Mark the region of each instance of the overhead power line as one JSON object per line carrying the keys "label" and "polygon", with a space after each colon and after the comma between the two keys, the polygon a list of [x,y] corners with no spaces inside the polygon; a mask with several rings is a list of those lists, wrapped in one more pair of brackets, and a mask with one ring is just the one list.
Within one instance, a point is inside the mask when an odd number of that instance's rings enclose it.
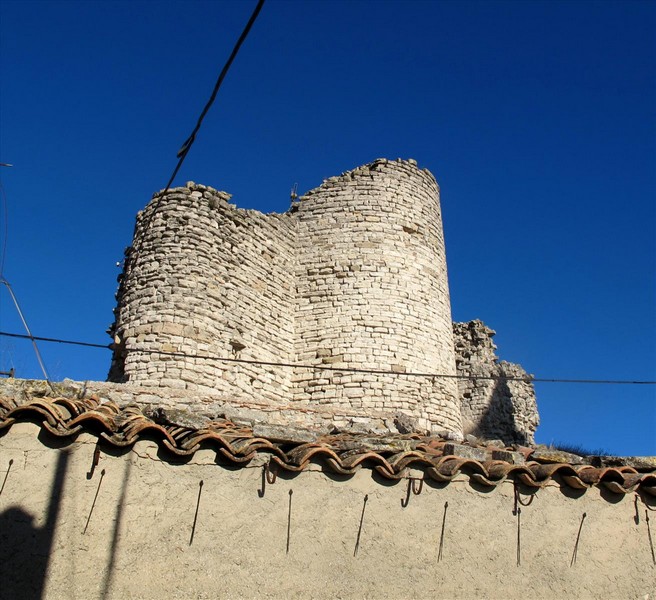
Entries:
{"label": "overhead power line", "polygon": [[[178,358],[192,358],[229,363],[290,368],[301,368],[335,372],[386,375],[405,377],[436,378],[478,380],[492,380],[515,381],[530,383],[564,383],[589,384],[655,385],[656,381],[646,380],[611,380],[546,378],[481,375],[447,374],[412,372],[403,372],[380,369],[368,369],[352,367],[338,367],[327,365],[315,365],[244,359],[233,357],[225,357],[148,349],[132,349],[131,352],[156,355],[168,356]],[[32,336],[0,331],[0,336],[35,340],[56,343],[113,350],[113,343],[108,345],[55,338]]]}
{"label": "overhead power line", "polygon": [[185,141],[177,154],[179,161],[172,174],[166,187],[165,193],[172,183],[194,142],[203,120],[214,102],[220,87],[230,68],[258,15],[264,3],[264,0],[259,0],[249,20],[236,43],[228,59],[219,75],[209,99],[202,111],[194,128],[191,134]]}
{"label": "overhead power line", "polygon": [[170,188],[193,144],[204,119],[215,100],[218,92],[231,66],[260,12],[265,0],[259,0],[250,18],[232,50],[217,79],[210,97],[203,109],[192,132],[182,145],[177,154],[178,161],[164,189],[157,197],[149,216],[144,225],[144,231],[147,230],[155,215],[158,205],[160,199],[166,195]]}

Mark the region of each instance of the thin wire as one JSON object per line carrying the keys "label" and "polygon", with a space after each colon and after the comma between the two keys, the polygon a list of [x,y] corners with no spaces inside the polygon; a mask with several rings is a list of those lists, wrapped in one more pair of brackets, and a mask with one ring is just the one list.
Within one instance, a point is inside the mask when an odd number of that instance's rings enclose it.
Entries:
{"label": "thin wire", "polygon": [[6,286],[13,301],[23,325],[27,332],[28,336],[20,336],[29,338],[32,342],[35,353],[45,379],[48,383],[51,389],[54,391],[52,384],[36,342],[37,338],[34,337],[31,332],[11,286],[9,282],[3,277],[0,278],[0,283]]}
{"label": "thin wire", "polygon": [[112,345],[92,343],[77,341],[35,336],[30,336],[19,334],[0,331],[0,336],[22,339],[33,339],[39,341],[58,343],[106,349],[112,349]]}
{"label": "thin wire", "polygon": [[367,501],[368,501],[368,493],[364,497],[363,505],[356,541],[353,557],[357,555],[359,548],[365,513]]}
{"label": "thin wire", "polygon": [[233,49],[218,78],[213,89],[212,93],[201,114],[194,129],[177,153],[177,157],[180,159],[167,185],[167,188],[171,185],[178,171],[195,140],[196,135],[200,128],[203,120],[214,102],[220,87],[230,68],[258,15],[264,3],[264,0],[258,0],[258,3],[249,20]]}
{"label": "thin wire", "polygon": [[147,230],[154,217],[158,207],[159,202],[166,194],[169,190],[195,140],[198,132],[204,119],[215,100],[218,92],[230,68],[258,15],[263,5],[265,0],[259,0],[248,22],[237,41],[229,57],[219,75],[209,99],[202,111],[192,132],[183,144],[177,154],[178,162],[172,173],[164,190],[158,194],[152,209],[143,227],[143,231]]}
{"label": "thin wire", "polygon": [[[524,377],[466,375],[462,374],[445,374],[410,372],[401,372],[378,369],[367,369],[351,367],[337,367],[325,365],[315,365],[232,358],[208,355],[192,354],[151,349],[132,349],[131,352],[167,356],[178,358],[191,358],[209,360],[229,363],[292,368],[300,368],[347,373],[355,373],[415,377],[478,380],[507,381],[518,381],[528,383],[538,382],[559,383],[655,385],[656,381],[642,380],[605,380],[583,379],[552,379]],[[0,336],[89,347],[113,350],[113,344],[106,345],[94,343],[28,335],[0,331]],[[0,283],[7,283],[1,279]]]}

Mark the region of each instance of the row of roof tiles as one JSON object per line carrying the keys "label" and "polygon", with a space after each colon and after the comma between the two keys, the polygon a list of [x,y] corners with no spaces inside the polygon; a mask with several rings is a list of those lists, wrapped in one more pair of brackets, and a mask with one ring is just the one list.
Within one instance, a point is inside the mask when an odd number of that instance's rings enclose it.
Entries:
{"label": "row of roof tiles", "polygon": [[71,438],[83,431],[94,433],[116,447],[129,447],[141,439],[154,439],[174,455],[188,458],[203,446],[213,447],[219,456],[233,464],[244,465],[253,460],[258,453],[270,455],[270,464],[287,471],[300,472],[317,460],[338,475],[350,476],[363,466],[372,468],[384,478],[395,480],[408,477],[411,472],[422,471],[424,478],[440,484],[448,483],[463,473],[480,486],[495,487],[509,479],[521,483],[529,489],[537,490],[554,481],[566,487],[582,491],[596,485],[618,494],[638,492],[646,498],[656,499],[656,466],[647,458],[632,465],[604,466],[601,457],[596,464],[581,464],[581,457],[521,447],[505,448],[455,444],[447,440],[415,434],[378,436],[350,434],[322,435],[310,442],[299,441],[292,428],[287,436],[279,426],[272,428],[268,436],[266,426],[254,427],[237,424],[225,419],[209,421],[201,427],[183,426],[167,421],[165,414],[151,418],[135,405],[120,407],[110,401],[102,402],[94,396],[81,399],[59,398],[34,398],[21,404],[10,398],[0,398],[0,434],[18,421],[34,421],[54,436]]}

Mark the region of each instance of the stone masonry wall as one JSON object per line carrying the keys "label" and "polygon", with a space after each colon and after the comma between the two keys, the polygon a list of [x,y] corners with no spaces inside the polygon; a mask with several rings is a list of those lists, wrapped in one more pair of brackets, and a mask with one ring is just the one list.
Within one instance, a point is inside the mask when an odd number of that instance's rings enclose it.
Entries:
{"label": "stone masonry wall", "polygon": [[[533,444],[535,431],[539,423],[535,392],[532,383],[500,379],[463,379],[458,380],[464,431],[487,439],[500,439],[507,443]],[[459,374],[476,376],[501,378],[505,377],[528,378],[529,376],[521,366],[503,361],[499,362],[495,352],[496,347],[492,340],[496,332],[487,327],[478,319],[470,322],[453,324],[457,368]]]}
{"label": "stone masonry wall", "polygon": [[228,202],[230,195],[190,182],[186,187],[173,189],[164,197],[157,196],[138,216],[134,239],[134,250],[128,254],[119,292],[116,321],[112,332],[118,345],[109,378],[113,381],[127,381],[148,385],[254,396],[274,402],[288,399],[290,392],[290,370],[278,367],[265,367],[162,354],[156,352],[243,358],[274,362],[294,361],[293,332],[294,297],[293,293],[295,222],[285,216],[238,209]]}
{"label": "stone masonry wall", "polygon": [[[264,214],[231,206],[228,194],[195,183],[157,195],[138,216],[132,249],[128,249],[117,298],[116,320],[111,329],[116,348],[108,380],[223,395],[228,399],[282,406],[338,409],[364,421],[373,413],[395,414],[413,423],[412,428],[462,435],[461,412],[472,430],[477,429],[489,436],[530,442],[537,423],[534,393],[529,383],[460,381],[447,377],[415,377],[411,373],[457,374],[438,186],[432,175],[413,161],[380,159],[328,180],[297,201],[286,214]],[[491,342],[485,346],[486,332],[456,326],[457,373],[514,374],[522,368],[496,361]],[[218,357],[297,365],[290,367],[225,362]],[[324,368],[383,371],[387,373],[356,373]]]}
{"label": "stone masonry wall", "polygon": [[[449,296],[438,187],[429,171],[419,169],[414,162],[380,160],[328,180],[302,198],[298,206],[297,296],[296,311],[296,354],[300,363],[407,372],[455,374],[455,368]],[[331,404],[359,409],[394,409],[414,415],[427,430],[432,424],[454,432],[461,428],[455,380],[451,379],[311,371],[299,369],[295,375],[296,399],[315,404]]]}

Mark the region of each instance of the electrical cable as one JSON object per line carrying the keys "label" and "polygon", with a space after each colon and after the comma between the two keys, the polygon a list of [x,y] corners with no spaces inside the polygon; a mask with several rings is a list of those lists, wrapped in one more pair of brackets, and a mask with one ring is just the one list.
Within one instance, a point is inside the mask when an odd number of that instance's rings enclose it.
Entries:
{"label": "electrical cable", "polygon": [[164,197],[169,190],[195,140],[204,119],[215,100],[218,92],[231,66],[262,8],[265,0],[259,0],[250,18],[235,45],[217,79],[210,97],[203,109],[192,132],[182,145],[176,156],[179,160],[171,175],[165,188],[162,192],[158,193],[152,209],[143,227],[144,233],[148,228],[156,213],[160,199]]}
{"label": "electrical cable", "polygon": [[[646,380],[612,380],[544,378],[483,375],[447,374],[412,372],[402,372],[379,369],[368,369],[352,367],[338,367],[326,365],[318,365],[300,364],[224,357],[149,349],[143,349],[133,348],[130,352],[137,353],[167,356],[178,358],[191,358],[230,363],[277,367],[300,368],[347,373],[355,373],[414,377],[477,380],[510,381],[516,381],[528,383],[558,383],[656,385],[656,381]],[[113,350],[113,344],[106,345],[94,343],[28,335],[0,331],[0,336],[98,348]]]}
{"label": "electrical cable", "polygon": [[258,15],[264,3],[264,0],[258,0],[258,3],[251,16],[247,24],[235,45],[216,82],[211,95],[202,112],[192,132],[180,149],[177,154],[179,161],[167,185],[167,189],[172,183],[175,177],[195,140],[196,135],[200,128],[203,120],[214,102],[220,87],[230,68]]}

